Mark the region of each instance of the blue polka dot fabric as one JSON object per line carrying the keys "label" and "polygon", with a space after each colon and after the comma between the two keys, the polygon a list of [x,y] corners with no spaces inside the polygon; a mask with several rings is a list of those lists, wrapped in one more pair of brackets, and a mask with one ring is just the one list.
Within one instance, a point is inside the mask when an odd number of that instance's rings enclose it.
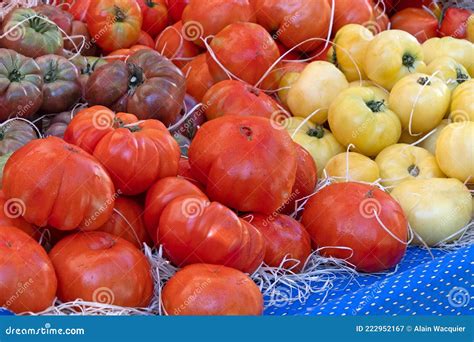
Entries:
{"label": "blue polka dot fabric", "polygon": [[432,257],[426,249],[410,247],[396,271],[385,275],[363,275],[351,278],[343,277],[336,279],[334,287],[325,293],[317,293],[308,298],[305,303],[295,302],[283,307],[268,307],[264,313],[268,315],[376,315],[470,315],[474,314],[474,245],[449,252],[431,249]]}

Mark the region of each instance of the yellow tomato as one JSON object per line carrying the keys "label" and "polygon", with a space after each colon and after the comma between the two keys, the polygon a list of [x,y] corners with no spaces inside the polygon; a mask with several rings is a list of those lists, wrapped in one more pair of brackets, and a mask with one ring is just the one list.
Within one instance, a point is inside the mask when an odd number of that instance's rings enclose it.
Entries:
{"label": "yellow tomato", "polygon": [[464,39],[458,39],[451,37],[445,37],[441,38],[432,38],[425,41],[422,46],[423,50],[425,63],[429,64],[438,57],[447,56],[451,57],[463,65],[467,69],[471,76],[474,76],[474,44]]}
{"label": "yellow tomato", "polygon": [[348,81],[361,80],[365,79],[366,75],[363,69],[363,65],[368,44],[374,37],[372,32],[364,26],[356,24],[348,24],[339,29],[335,36],[332,54],[333,63],[344,73]]}
{"label": "yellow tomato", "polygon": [[361,80],[363,81],[358,80],[360,81],[354,81],[349,83],[349,88],[356,87],[364,87],[372,89],[374,92],[376,97],[381,99],[382,100],[386,103],[388,103],[389,94],[391,93],[382,87],[377,85],[371,81],[367,80]]}
{"label": "yellow tomato", "polygon": [[288,106],[287,101],[288,94],[289,90],[294,82],[297,80],[300,74],[299,72],[287,72],[281,79],[279,85],[280,90],[278,92],[278,96],[281,102],[284,106]]}
{"label": "yellow tomato", "polygon": [[289,133],[290,135],[294,133],[296,131],[294,130],[302,131],[306,131],[310,129],[315,127],[315,125],[301,117],[292,117],[286,119],[281,123]]}
{"label": "yellow tomato", "polygon": [[371,159],[361,154],[354,152],[345,152],[336,155],[327,162],[325,169],[325,174],[329,177],[334,177],[335,182],[354,181],[372,183],[376,181],[380,178],[378,165]]}
{"label": "yellow tomato", "polygon": [[444,81],[450,90],[454,90],[458,85],[471,78],[469,74],[465,67],[454,59],[450,57],[446,56],[442,56],[435,59],[430,63],[428,64],[426,73],[429,74],[434,75]]}
{"label": "yellow tomato", "polygon": [[377,96],[373,89],[365,87],[352,87],[341,92],[330,107],[329,112],[329,123],[331,130],[338,141],[346,146],[353,144],[356,151],[368,156],[375,156],[384,148],[397,142],[401,134],[401,125],[399,120],[395,113],[388,109],[383,99]]}
{"label": "yellow tomato", "polygon": [[450,123],[450,119],[445,119],[441,121],[441,123],[435,128],[435,132],[429,135],[427,138],[420,142],[419,147],[421,147],[429,151],[431,154],[435,155],[436,149],[436,143],[439,136],[442,130]]}
{"label": "yellow tomato", "polygon": [[474,80],[470,80],[465,82],[460,85],[453,91],[452,95],[450,111],[450,119],[456,122],[463,121],[474,121]]}
{"label": "yellow tomato", "polygon": [[375,159],[380,171],[380,175],[382,179],[381,184],[391,188],[404,181],[412,179],[417,179],[440,178],[445,177],[438,165],[434,156],[426,150],[420,147],[403,144],[398,144],[387,147]]}
{"label": "yellow tomato", "polygon": [[390,90],[398,80],[411,73],[420,72],[424,72],[426,66],[423,60],[423,52],[421,46],[415,37],[405,31],[397,30],[388,30],[377,34],[374,39],[369,42],[367,49],[364,65],[364,69],[369,79]]}
{"label": "yellow tomato", "polygon": [[297,116],[306,117],[317,111],[319,111],[311,117],[311,121],[320,124],[324,123],[327,119],[328,108],[335,98],[340,92],[348,87],[348,83],[343,73],[332,64],[324,61],[318,61],[308,64],[297,79],[292,85],[288,93],[287,102],[289,108],[293,115]]}
{"label": "yellow tomato", "polygon": [[445,83],[439,78],[419,73],[406,76],[397,82],[390,93],[389,100],[389,107],[399,116],[403,128],[408,129],[411,134],[425,133],[431,130],[439,124],[447,112],[449,107],[451,92]]}
{"label": "yellow tomato", "polygon": [[398,141],[398,143],[408,144],[412,144],[421,139],[423,137],[419,135],[414,135],[409,133],[409,131],[405,129],[406,130],[403,130],[401,135]]}
{"label": "yellow tomato", "polygon": [[[447,178],[432,178],[430,179],[410,180],[402,183],[395,187],[391,193],[392,197],[400,204],[409,222],[411,227],[421,238],[424,242],[430,246],[434,246],[441,242],[449,242],[454,240],[460,236],[459,231],[468,224],[471,219],[472,205],[471,194],[465,185],[457,179]],[[415,238],[414,242],[420,244],[419,240]]]}
{"label": "yellow tomato", "polygon": [[335,155],[344,151],[343,146],[338,142],[330,131],[318,125],[312,123],[308,123],[303,126],[297,131],[294,130],[302,123],[302,118],[291,117],[285,120],[282,124],[288,130],[294,141],[303,147],[309,152],[316,164],[319,178],[322,175],[322,171],[330,159]]}
{"label": "yellow tomato", "polygon": [[467,22],[467,27],[466,31],[467,35],[467,39],[471,42],[474,43],[474,13],[473,15],[472,13]]}
{"label": "yellow tomato", "polygon": [[458,179],[463,182],[474,183],[474,122],[469,121],[457,122],[448,124],[441,132],[436,143],[436,158],[441,169],[447,176]]}

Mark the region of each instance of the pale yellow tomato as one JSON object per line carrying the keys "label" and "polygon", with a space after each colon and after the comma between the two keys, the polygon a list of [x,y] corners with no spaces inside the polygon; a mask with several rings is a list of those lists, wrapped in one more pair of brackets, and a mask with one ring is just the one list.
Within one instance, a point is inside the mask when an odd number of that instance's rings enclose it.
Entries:
{"label": "pale yellow tomato", "polygon": [[390,92],[385,89],[382,87],[369,80],[363,80],[361,81],[354,81],[349,83],[349,88],[356,87],[364,87],[369,88],[373,90],[376,97],[382,100],[386,103],[388,103],[388,100]]}
{"label": "pale yellow tomato", "polygon": [[467,38],[470,42],[474,43],[474,13],[473,15],[472,13],[467,22],[467,26],[466,31]]}
{"label": "pale yellow tomato", "polygon": [[436,158],[441,169],[447,176],[458,179],[463,182],[474,183],[474,122],[469,121],[457,122],[448,124],[441,132],[437,140],[436,147]]}
{"label": "pale yellow tomato", "polygon": [[353,152],[345,152],[336,155],[329,160],[326,165],[324,174],[334,179],[335,182],[356,181],[371,183],[375,182],[380,178],[378,165],[371,159],[359,153]]}
{"label": "pale yellow tomato", "polygon": [[315,125],[309,121],[302,117],[291,117],[282,121],[281,124],[288,132],[291,136],[295,131],[296,130],[301,131],[305,131],[315,127]]}
{"label": "pale yellow tomato", "polygon": [[423,60],[423,52],[421,46],[415,37],[405,31],[397,30],[387,30],[379,33],[372,39],[368,45],[364,65],[364,69],[369,79],[389,90],[394,86],[397,81],[408,74],[425,71],[426,66]]}
{"label": "pale yellow tomato", "polygon": [[288,106],[287,101],[288,94],[289,90],[294,82],[297,80],[300,74],[299,72],[287,72],[281,79],[279,85],[280,90],[278,90],[278,96],[281,102],[284,106]]}
{"label": "pale yellow tomato", "polygon": [[389,108],[397,114],[402,124],[403,129],[408,129],[411,134],[425,133],[436,127],[441,121],[447,112],[449,107],[451,92],[445,83],[440,78],[419,73],[406,76],[397,82],[390,93],[389,100]]}
{"label": "pale yellow tomato", "polygon": [[449,37],[437,38],[432,38],[425,41],[422,46],[423,50],[425,63],[429,64],[438,57],[447,56],[451,57],[463,65],[467,69],[471,76],[474,76],[474,44],[464,39],[459,39],[447,36]]}
{"label": "pale yellow tomato", "polygon": [[348,81],[361,80],[366,79],[366,75],[363,69],[363,66],[368,43],[374,38],[373,33],[364,26],[356,24],[348,24],[339,29],[334,38],[333,51],[328,53],[332,53],[331,60],[345,75]]}
{"label": "pale yellow tomato", "polygon": [[384,148],[397,142],[401,133],[401,124],[396,114],[389,110],[385,103],[383,98],[378,97],[376,93],[373,89],[365,87],[351,87],[341,92],[329,108],[329,122],[330,128],[337,140],[345,146],[352,144],[355,146],[354,150],[368,156],[375,156]]}
{"label": "pale yellow tomato", "polygon": [[339,93],[348,87],[348,83],[343,73],[332,64],[324,61],[317,61],[308,64],[297,79],[292,85],[288,93],[287,102],[289,108],[293,115],[297,116],[306,117],[317,111],[319,111],[311,117],[311,121],[320,124],[324,123],[327,119],[328,108]]}
{"label": "pale yellow tomato", "polygon": [[417,145],[427,150],[432,154],[435,155],[436,149],[436,143],[439,136],[442,130],[450,123],[450,119],[443,119],[440,124],[436,127],[434,133],[432,133]]}
{"label": "pale yellow tomato", "polygon": [[443,56],[435,59],[427,65],[426,73],[437,77],[443,80],[450,90],[454,90],[457,86],[461,84],[470,78],[469,74],[465,67],[454,59],[448,56]]}
{"label": "pale yellow tomato", "polygon": [[[394,188],[390,195],[400,204],[409,222],[411,227],[421,238],[427,245],[434,246],[441,242],[451,242],[460,236],[459,231],[468,224],[471,219],[472,205],[471,194],[465,185],[457,179],[449,178],[433,178],[429,179],[421,179],[405,181]],[[420,240],[416,238],[414,242],[420,244]]]}
{"label": "pale yellow tomato", "polygon": [[304,124],[298,131],[294,130],[302,123],[302,118],[291,117],[285,120],[282,124],[288,131],[294,141],[303,147],[309,152],[316,164],[318,172],[318,177],[320,177],[324,168],[329,160],[335,155],[344,151],[344,147],[338,142],[330,131],[322,127],[322,126],[311,123]]}
{"label": "pale yellow tomato", "polygon": [[375,160],[380,170],[381,184],[387,187],[392,188],[404,181],[412,179],[417,179],[440,178],[445,177],[438,165],[436,159],[433,155],[423,148],[406,144],[396,144],[386,148],[377,156]]}
{"label": "pale yellow tomato", "polygon": [[410,133],[407,129],[403,130],[401,135],[397,143],[412,144],[421,139],[422,137],[423,136],[410,134]]}
{"label": "pale yellow tomato", "polygon": [[451,100],[450,115],[450,119],[456,122],[465,121],[474,121],[474,80],[470,80],[465,82],[460,85],[453,91]]}

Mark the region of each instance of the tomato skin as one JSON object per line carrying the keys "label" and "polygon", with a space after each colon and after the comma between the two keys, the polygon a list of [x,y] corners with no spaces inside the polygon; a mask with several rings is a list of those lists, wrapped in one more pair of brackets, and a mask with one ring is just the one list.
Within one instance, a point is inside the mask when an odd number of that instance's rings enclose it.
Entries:
{"label": "tomato skin", "polygon": [[190,0],[167,0],[168,10],[170,16],[173,21],[176,22],[180,21],[182,18],[182,14],[186,6],[189,4]]}
{"label": "tomato skin", "polygon": [[[260,80],[268,69],[276,62],[280,55],[277,45],[270,35],[262,26],[252,23],[237,22],[227,26],[212,39],[210,46],[216,57],[224,67],[234,75],[245,82],[255,86]],[[207,61],[210,72],[216,82],[226,80],[229,78],[225,71],[216,62],[212,56],[207,52]],[[274,85],[278,80],[271,80],[269,76],[264,79]]]}
{"label": "tomato skin", "polygon": [[[447,56],[439,57],[435,59],[427,65],[426,73],[430,75],[434,74],[436,71],[436,76],[444,81],[448,87],[451,91],[456,89],[460,85],[464,83],[471,78],[466,68],[460,63],[453,58]],[[451,107],[452,109],[452,103],[454,100],[454,93],[452,93]],[[454,113],[451,109],[451,115]]]}
{"label": "tomato skin", "polygon": [[23,216],[26,221],[40,227],[51,226],[60,230],[72,230],[76,228],[84,230],[93,230],[99,228],[110,218],[113,208],[115,190],[111,179],[106,171],[96,159],[78,147],[67,143],[63,140],[55,137],[48,138],[32,141],[15,152],[9,159],[4,169],[3,188],[6,198],[14,198],[23,201],[25,208]]}
{"label": "tomato skin", "polygon": [[422,46],[425,62],[429,63],[438,58],[447,56],[452,58],[463,65],[468,71],[470,75],[474,75],[474,44],[467,40],[463,39],[458,39],[448,36],[447,37],[437,38],[432,38],[424,42]]}
{"label": "tomato skin", "polygon": [[44,249],[34,240],[24,232],[17,228],[12,226],[4,226],[0,228],[0,277],[2,280],[0,283],[0,305],[16,313],[20,313],[29,311],[36,312],[42,311],[52,305],[56,294],[57,284],[57,280],[53,266]]}
{"label": "tomato skin", "polygon": [[224,116],[205,123],[198,131],[189,149],[189,160],[193,174],[202,183],[206,186],[206,192],[210,199],[218,201],[232,208],[242,211],[252,211],[270,213],[276,210],[288,199],[295,181],[297,164],[296,150],[290,136],[273,122],[268,119],[259,117]]}
{"label": "tomato skin", "polygon": [[12,215],[8,214],[12,209],[8,207],[7,199],[4,194],[3,190],[0,190],[0,208],[3,208],[3,210],[0,210],[0,226],[11,226],[15,227],[24,232],[37,241],[40,237],[42,233],[33,225],[27,222],[22,216],[14,217],[17,215]]}
{"label": "tomato skin", "polygon": [[168,22],[168,11],[165,0],[136,0],[141,8],[143,18],[142,29],[151,36],[155,37],[167,26]]}
{"label": "tomato skin", "polygon": [[234,80],[226,80],[214,84],[205,94],[201,101],[205,104],[205,114],[207,119],[210,120],[227,115],[250,116],[260,116],[270,119],[279,113],[283,114],[276,101],[262,91],[252,87],[242,82]]}
{"label": "tomato skin", "polygon": [[123,239],[104,232],[84,232],[68,236],[57,243],[49,253],[50,258],[55,268],[58,279],[58,298],[64,302],[71,301],[81,298],[86,301],[105,302],[112,305],[132,307],[148,307],[153,294],[153,282],[149,263],[145,256],[131,243]]}
{"label": "tomato skin", "polygon": [[375,161],[359,153],[353,152],[345,152],[336,155],[329,160],[324,170],[328,177],[333,179],[336,182],[344,182],[351,181],[373,183],[377,181],[380,177],[379,167]]}
{"label": "tomato skin", "polygon": [[73,15],[74,19],[80,21],[85,22],[87,17],[88,9],[92,1],[93,0],[82,0],[78,1],[72,0],[70,6],[65,6],[66,9],[67,7],[67,11]]}
{"label": "tomato skin", "polygon": [[[345,183],[334,183],[322,189],[307,201],[301,222],[307,229],[312,238],[313,248],[321,248],[322,255],[343,258],[354,265],[357,270],[365,272],[375,272],[388,269],[396,265],[402,258],[406,249],[406,245],[396,240],[383,229],[377,221],[373,210],[375,210],[381,221],[399,240],[406,242],[408,234],[408,223],[401,207],[390,195],[376,188],[360,183],[349,182]],[[346,249],[330,248],[332,246],[349,247],[352,251]]]}
{"label": "tomato skin", "polygon": [[[253,214],[250,223],[259,230],[264,237],[266,242],[266,248],[264,262],[271,267],[278,267],[282,266],[296,273],[300,272],[307,259],[311,253],[311,238],[303,225],[289,216],[278,214],[269,216],[260,214]],[[294,261],[287,261],[281,265],[285,257],[298,260],[298,264]]]}
{"label": "tomato skin", "polygon": [[[104,166],[108,170],[117,189],[126,195],[135,195],[145,192],[157,179],[177,175],[180,155],[179,146],[160,121],[151,119],[139,121],[137,117],[131,114],[123,113],[114,114],[111,110],[102,106],[94,106],[80,112],[75,116],[66,130],[64,137],[65,141],[75,144],[91,152]],[[130,165],[125,169],[123,165]]]}
{"label": "tomato skin", "polygon": [[391,18],[392,28],[402,30],[410,33],[416,37],[421,44],[428,39],[438,36],[438,21],[436,17],[421,8],[407,8],[397,13]]}
{"label": "tomato skin", "polygon": [[181,157],[179,163],[178,173],[178,177],[182,178],[190,182],[195,185],[199,188],[202,189],[204,188],[202,184],[196,179],[192,173],[190,164],[188,159],[183,157]]}
{"label": "tomato skin", "polygon": [[163,210],[171,201],[179,197],[186,196],[199,196],[207,200],[207,196],[195,185],[186,179],[174,177],[166,177],[156,182],[147,192],[145,201],[144,220],[147,230],[154,243],[158,245],[157,234],[158,225]]}
{"label": "tomato skin", "polygon": [[[142,14],[139,6],[137,2],[133,0],[93,0],[87,10],[87,24],[90,32],[99,46],[106,51],[112,51],[123,48],[127,48],[136,43],[140,35],[142,23]],[[103,34],[104,27],[108,28],[106,34]]]}
{"label": "tomato skin", "polygon": [[203,262],[232,267],[247,273],[253,273],[263,261],[265,250],[265,242],[263,237],[257,229],[247,222],[239,218],[232,210],[217,202],[211,202],[201,196],[182,196],[174,199],[165,206],[160,217],[157,234],[159,243],[163,245],[164,252],[173,263],[178,266],[184,266],[190,264]]}
{"label": "tomato skin", "polygon": [[138,45],[134,45],[129,48],[119,49],[112,52],[107,55],[107,62],[111,63],[112,62],[118,60],[122,61],[126,61],[128,57],[135,53],[136,52],[143,49],[149,49],[149,47],[145,45],[141,45],[137,44]]}
{"label": "tomato skin", "polygon": [[155,42],[154,44],[154,39],[147,33],[144,31],[140,31],[140,35],[139,38],[136,43],[138,44],[136,45],[143,45],[152,48],[154,48]]}
{"label": "tomato skin", "polygon": [[193,59],[182,68],[183,73],[186,75],[186,87],[187,93],[194,97],[197,101],[201,102],[204,95],[215,83],[213,78],[209,71],[207,63],[207,58],[205,53],[199,55]]}
{"label": "tomato skin", "polygon": [[[168,315],[261,315],[263,312],[263,297],[255,283],[245,274],[234,269],[225,266],[206,264],[194,264],[185,267],[176,273],[166,284],[163,289],[162,296],[164,307]],[[191,302],[189,298],[195,298]]]}
{"label": "tomato skin", "polygon": [[461,39],[466,38],[467,34],[467,24],[469,19],[473,12],[467,9],[459,8],[448,8],[445,12],[439,30],[441,36],[449,36]]}
{"label": "tomato skin", "polygon": [[375,17],[374,14],[374,10],[369,0],[335,0],[335,8],[334,19],[335,17],[333,32],[337,33],[339,29],[348,24],[354,24],[367,25],[373,21]]}
{"label": "tomato skin", "polygon": [[466,121],[464,120],[474,121],[474,103],[472,99],[474,95],[474,80],[471,79],[459,85],[452,93],[452,97],[450,107],[450,118],[455,121]]}

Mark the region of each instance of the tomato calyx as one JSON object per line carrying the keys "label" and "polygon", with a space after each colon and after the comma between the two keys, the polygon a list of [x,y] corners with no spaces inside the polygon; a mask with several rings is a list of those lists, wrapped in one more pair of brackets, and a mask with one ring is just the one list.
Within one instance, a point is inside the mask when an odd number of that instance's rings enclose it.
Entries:
{"label": "tomato calyx", "polygon": [[431,84],[430,78],[425,76],[421,76],[423,77],[418,78],[417,83],[423,86],[430,86]]}
{"label": "tomato calyx", "polygon": [[463,83],[469,79],[469,76],[464,73],[463,72],[460,68],[456,68],[456,82],[459,84]]}
{"label": "tomato calyx", "polygon": [[332,53],[329,57],[329,62],[333,64],[338,68],[339,68],[339,66],[337,58],[337,53],[335,48],[333,48]]}
{"label": "tomato calyx", "polygon": [[124,22],[126,18],[126,14],[124,12],[119,6],[115,5],[114,8],[114,22]]}
{"label": "tomato calyx", "polygon": [[413,164],[409,166],[407,170],[410,175],[414,177],[417,177],[419,175],[420,171],[420,169],[414,164]]}
{"label": "tomato calyx", "polygon": [[314,128],[312,128],[308,129],[307,133],[306,133],[308,136],[315,137],[319,139],[323,138],[325,134],[324,128],[323,127],[318,125]]}
{"label": "tomato calyx", "polygon": [[144,72],[142,68],[134,64],[130,63],[128,63],[129,72],[130,74],[129,78],[128,87],[129,91],[133,93],[137,87],[144,83],[145,79],[145,77]]}
{"label": "tomato calyx", "polygon": [[50,30],[56,28],[57,30],[57,26],[53,25],[47,21],[46,21],[44,16],[37,14],[37,16],[28,18],[28,23],[30,27],[38,33],[43,34]]}
{"label": "tomato calyx", "polygon": [[367,107],[374,113],[382,112],[384,109],[385,105],[384,100],[377,101],[373,100],[369,100],[371,101],[366,102]]}
{"label": "tomato calyx", "polygon": [[410,70],[412,68],[414,68],[414,64],[416,60],[414,56],[413,56],[409,53],[405,53],[402,58],[402,64]]}
{"label": "tomato calyx", "polygon": [[44,77],[44,82],[47,83],[52,83],[56,81],[57,80],[58,66],[57,62],[55,63],[52,61],[51,61],[47,72]]}
{"label": "tomato calyx", "polygon": [[17,69],[15,68],[9,73],[8,78],[11,82],[19,82],[23,80],[25,76]]}
{"label": "tomato calyx", "polygon": [[146,0],[145,3],[146,6],[150,8],[154,8],[157,4],[154,0]]}
{"label": "tomato calyx", "polygon": [[239,129],[240,132],[248,141],[252,141],[253,137],[253,130],[249,127],[245,126],[241,126]]}
{"label": "tomato calyx", "polygon": [[365,198],[374,198],[374,194],[372,189],[371,189],[365,194]]}
{"label": "tomato calyx", "polygon": [[100,59],[101,58],[98,58],[91,64],[88,59],[85,68],[81,68],[81,70],[80,70],[82,75],[90,75],[94,72],[97,65]]}

